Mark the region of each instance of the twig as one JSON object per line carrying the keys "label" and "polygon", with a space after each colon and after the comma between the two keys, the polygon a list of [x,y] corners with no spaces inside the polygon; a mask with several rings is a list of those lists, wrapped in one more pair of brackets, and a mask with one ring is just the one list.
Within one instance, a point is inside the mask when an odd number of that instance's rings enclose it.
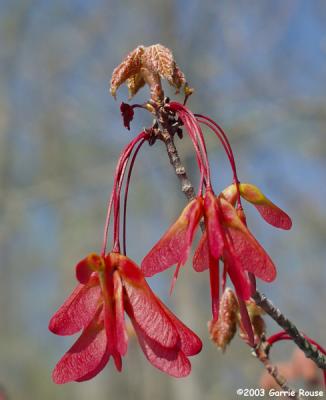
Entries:
{"label": "twig", "polygon": [[[178,152],[174,143],[174,132],[171,128],[171,123],[167,115],[164,113],[163,108],[160,108],[158,112],[158,121],[162,128],[160,131],[160,139],[164,142],[170,162],[174,169],[176,174],[180,181],[182,191],[190,202],[192,200],[195,198],[195,191],[193,186],[187,175],[185,168],[182,163],[179,156]],[[171,135],[171,131],[173,132]]]}
{"label": "twig", "polygon": [[299,394],[295,390],[288,386],[286,379],[279,371],[277,366],[273,365],[270,361],[269,356],[269,345],[266,340],[264,335],[260,344],[255,350],[254,354],[257,358],[264,366],[266,370],[273,378],[283,391],[287,393],[287,397],[294,399],[300,399]]}
{"label": "twig", "polygon": [[[326,357],[314,346],[310,344],[308,340],[305,339],[293,323],[285,317],[279,309],[277,309],[268,298],[257,290],[252,297],[255,301],[257,305],[261,307],[269,316],[289,334],[300,349],[304,352],[306,356],[316,363],[318,367],[325,370],[326,368]],[[160,134],[158,137],[165,143],[170,162],[180,182],[182,191],[190,202],[195,196],[194,188],[180,159],[178,152],[174,143],[173,138],[175,132],[172,127],[173,123],[165,112],[163,107],[160,107],[157,111],[157,119],[160,126]]]}
{"label": "twig", "polygon": [[325,370],[326,368],[326,357],[300,333],[296,326],[277,308],[273,304],[266,296],[258,291],[257,290],[252,297],[255,301],[257,305],[261,307],[271,318],[288,333],[299,348],[305,353],[306,357],[310,359],[315,362],[318,367]]}

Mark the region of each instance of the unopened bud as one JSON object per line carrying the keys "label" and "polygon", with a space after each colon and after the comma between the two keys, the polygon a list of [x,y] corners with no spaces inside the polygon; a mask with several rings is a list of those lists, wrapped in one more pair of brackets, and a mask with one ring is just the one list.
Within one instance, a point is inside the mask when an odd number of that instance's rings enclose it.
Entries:
{"label": "unopened bud", "polygon": [[[261,307],[257,306],[257,304],[252,300],[250,300],[246,302],[246,304],[247,308],[255,338],[255,342],[259,342],[266,331],[266,327],[265,322],[262,316],[264,312]],[[247,336],[246,332],[242,329],[242,324],[239,324],[240,326],[239,334],[242,339],[246,341],[247,340]]]}
{"label": "unopened bud", "polygon": [[154,114],[155,114],[155,109],[148,101],[145,105],[145,108],[150,112]]}
{"label": "unopened bud", "polygon": [[256,340],[258,342],[263,336],[266,332],[266,325],[264,319],[259,315],[254,316],[252,320],[252,325],[255,338],[255,342]]}
{"label": "unopened bud", "polygon": [[236,297],[233,292],[230,288],[226,288],[221,298],[219,308],[219,315],[218,320],[213,320],[208,322],[208,328],[210,335],[210,339],[224,352],[227,346],[231,341],[236,333],[237,321],[238,303]]}
{"label": "unopened bud", "polygon": [[184,88],[184,94],[188,97],[193,94],[194,90],[194,89],[189,86],[187,82],[186,81]]}
{"label": "unopened bud", "polygon": [[255,316],[260,316],[265,314],[265,311],[259,306],[258,306],[254,300],[250,299],[251,300],[246,301],[246,304],[249,316],[252,318]]}

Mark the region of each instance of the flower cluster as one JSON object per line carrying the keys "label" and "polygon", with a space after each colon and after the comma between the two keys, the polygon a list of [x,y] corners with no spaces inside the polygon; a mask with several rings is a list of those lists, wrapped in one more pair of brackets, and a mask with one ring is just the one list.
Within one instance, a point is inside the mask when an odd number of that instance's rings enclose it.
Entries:
{"label": "flower cluster", "polygon": [[71,295],[54,315],[50,322],[49,329],[54,333],[61,335],[71,335],[83,329],[81,336],[77,341],[58,363],[53,372],[53,378],[56,383],[65,383],[71,381],[82,381],[90,379],[96,375],[105,367],[111,356],[118,371],[122,370],[122,362],[121,357],[127,353],[128,337],[124,317],[124,311],[128,314],[137,335],[141,347],[145,355],[152,365],[173,376],[180,377],[188,375],[191,367],[188,357],[198,353],[201,349],[201,340],[179,320],[173,314],[155,295],[146,282],[138,266],[126,256],[112,252],[103,257],[95,254],[91,254],[76,265],[76,276],[80,283]]}
{"label": "flower cluster", "polygon": [[[151,364],[171,376],[182,377],[190,373],[191,367],[188,357],[199,353],[202,345],[200,339],[171,312],[151,290],[145,279],[176,265],[171,291],[175,284],[180,268],[187,262],[198,226],[202,227],[202,234],[193,257],[193,267],[198,272],[209,270],[212,310],[212,320],[209,325],[211,335],[221,336],[224,320],[219,322],[220,315],[231,323],[230,336],[234,330],[234,318],[224,312],[226,301],[219,293],[229,294],[225,289],[228,276],[233,284],[236,295],[232,301],[237,314],[237,323],[245,334],[245,339],[250,346],[254,346],[256,339],[247,307],[248,302],[255,291],[256,277],[270,283],[276,276],[276,269],[270,257],[248,229],[241,198],[253,204],[268,223],[281,229],[291,229],[291,220],[287,214],[266,198],[255,185],[239,182],[234,156],[229,142],[224,132],[218,124],[208,117],[193,113],[183,103],[163,101],[160,80],[164,76],[177,90],[184,84],[186,100],[192,91],[185,82],[184,76],[175,63],[169,50],[158,44],[149,48],[139,47],[114,71],[111,83],[111,91],[114,96],[118,87],[126,81],[132,97],[146,83],[150,84],[152,100],[144,105],[130,105],[123,103],[120,109],[127,129],[134,116],[134,108],[143,108],[155,115],[156,121],[152,128],[143,131],[124,148],[118,161],[105,224],[103,244],[100,255],[90,254],[76,265],[77,287],[51,319],[49,329],[57,335],[71,335],[82,330],[81,336],[57,364],[52,376],[56,383],[88,380],[100,372],[112,357],[118,371],[122,370],[122,357],[127,353],[128,339],[125,321],[125,313],[132,323],[142,350]],[[146,141],[152,144],[159,136],[159,127],[164,121],[165,117],[180,136],[181,129],[188,134],[192,142],[200,175],[198,192],[185,208],[177,219],[143,259],[140,269],[126,254],[126,214],[128,193],[133,167],[138,153]],[[233,173],[233,183],[218,195],[212,188],[210,168],[202,126],[208,127],[218,138],[226,151]],[[113,218],[113,238],[111,251],[107,252],[108,233],[112,214]],[[121,207],[121,195],[124,182],[124,199]],[[120,217],[122,213],[122,234],[120,232]],[[119,244],[122,236],[122,250]]]}
{"label": "flower cluster", "polygon": [[[154,246],[142,261],[141,268],[146,276],[151,276],[176,264],[172,287],[174,286],[180,268],[188,258],[195,233],[201,221],[204,221],[205,228],[194,254],[193,261],[193,268],[199,272],[209,269],[212,305],[213,322],[218,320],[220,296],[220,281],[219,264],[223,262],[222,287],[224,292],[226,277],[229,276],[234,286],[238,298],[243,324],[247,332],[250,345],[255,346],[254,337],[245,302],[252,296],[255,290],[255,277],[259,278],[267,282],[273,281],[276,276],[276,269],[270,257],[248,229],[245,215],[241,201],[241,197],[253,204],[267,223],[282,229],[290,229],[292,224],[290,217],[273,203],[254,185],[240,182],[237,175],[234,157],[231,147],[223,130],[210,118],[200,115],[195,115],[185,106],[176,102],[171,102],[167,106],[182,122],[193,143],[201,176],[200,185],[197,196],[187,205],[177,220]],[[222,142],[232,167],[234,183],[216,196],[211,185],[210,169],[201,124],[206,125],[213,131]]]}
{"label": "flower cluster", "polygon": [[[81,336],[56,365],[52,375],[54,382],[60,384],[72,381],[80,382],[91,379],[101,371],[112,357],[118,371],[122,370],[122,357],[127,353],[128,338],[125,320],[126,312],[136,333],[140,346],[146,357],[153,366],[174,377],[185,377],[191,372],[191,365],[188,357],[197,354],[202,348],[201,340],[170,311],[152,291],[147,283],[141,270],[134,262],[125,255],[126,251],[125,221],[128,190],[133,166],[138,152],[144,142],[149,139],[149,133],[141,132],[123,151],[118,162],[104,230],[104,239],[101,255],[90,254],[76,265],[76,277],[79,283],[73,292],[50,320],[49,329],[57,335],[72,335],[82,330]],[[124,208],[123,254],[120,250],[120,196],[123,181],[129,161],[129,168],[125,189]],[[106,251],[110,218],[113,209],[113,246],[110,252]]]}

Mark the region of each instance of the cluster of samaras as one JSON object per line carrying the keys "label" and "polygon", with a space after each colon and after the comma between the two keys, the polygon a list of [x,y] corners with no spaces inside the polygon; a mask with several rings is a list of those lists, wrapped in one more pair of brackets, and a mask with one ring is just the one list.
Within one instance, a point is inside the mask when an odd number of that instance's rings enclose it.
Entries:
{"label": "cluster of samaras", "polygon": [[128,55],[120,65],[113,71],[110,91],[115,98],[117,90],[121,84],[126,83],[129,91],[129,95],[131,99],[146,83],[150,88],[152,102],[162,103],[164,95],[161,84],[161,78],[166,79],[170,85],[174,87],[178,90],[186,83],[184,75],[175,62],[171,51],[167,48],[159,44],[148,46],[149,47],[139,46],[131,52]]}
{"label": "cluster of samaras", "polygon": [[[223,351],[239,327],[240,336],[253,348],[265,330],[261,314],[251,299],[255,290],[256,278],[269,282],[276,278],[276,269],[271,259],[249,230],[240,198],[254,205],[266,222],[277,228],[290,229],[292,223],[290,217],[273,203],[254,185],[242,183],[238,179],[233,151],[226,135],[220,126],[210,118],[200,114],[195,114],[183,103],[165,101],[160,78],[164,78],[178,90],[184,85],[186,100],[191,92],[169,49],[159,44],[148,47],[140,46],[133,50],[113,72],[111,83],[111,92],[114,97],[120,84],[126,83],[132,98],[145,83],[149,85],[151,96],[150,104],[140,105],[123,104],[121,108],[125,124],[128,128],[136,107],[156,112],[156,118],[160,121],[160,112],[168,116],[169,120],[187,133],[193,144],[200,177],[199,191],[176,220],[143,259],[140,269],[126,254],[126,217],[128,190],[136,157],[143,144],[151,141],[151,129],[146,129],[133,138],[120,155],[115,172],[113,187],[106,217],[102,250],[100,255],[90,254],[76,265],[76,276],[79,284],[67,300],[52,317],[49,328],[54,333],[61,335],[70,335],[82,330],[81,336],[55,367],[53,378],[56,383],[88,380],[98,374],[112,357],[118,370],[122,369],[122,357],[127,353],[128,335],[125,320],[127,314],[143,352],[151,364],[162,371],[176,377],[182,377],[190,374],[191,366],[188,358],[198,353],[202,345],[200,339],[174,315],[152,291],[145,278],[176,265],[172,284],[173,288],[180,269],[188,260],[196,232],[200,225],[206,226],[193,256],[193,266],[196,272],[208,271],[211,294],[212,320],[209,324],[209,331],[212,339]],[[228,157],[233,174],[233,183],[217,195],[212,188],[210,166],[202,126],[208,127],[219,139]],[[111,216],[113,220],[112,249],[107,251],[108,235]],[[235,293],[225,287],[228,278],[235,288]],[[120,235],[121,218],[123,229]],[[124,196],[121,206],[121,192]]]}

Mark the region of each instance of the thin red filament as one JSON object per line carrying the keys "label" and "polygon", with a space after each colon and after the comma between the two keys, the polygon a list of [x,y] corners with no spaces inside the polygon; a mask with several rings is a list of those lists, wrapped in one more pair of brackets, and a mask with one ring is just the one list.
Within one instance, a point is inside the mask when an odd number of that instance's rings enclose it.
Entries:
{"label": "thin red filament", "polygon": [[129,159],[133,149],[140,141],[148,139],[148,132],[143,131],[135,138],[125,147],[120,156],[116,167],[112,191],[109,202],[108,207],[106,219],[104,229],[103,242],[101,254],[105,256],[107,243],[109,226],[111,213],[113,207],[114,217],[114,228],[113,239],[114,245],[113,247],[114,251],[119,251],[120,246],[119,241],[119,224],[120,218],[119,214],[120,206],[120,194],[124,176]]}

